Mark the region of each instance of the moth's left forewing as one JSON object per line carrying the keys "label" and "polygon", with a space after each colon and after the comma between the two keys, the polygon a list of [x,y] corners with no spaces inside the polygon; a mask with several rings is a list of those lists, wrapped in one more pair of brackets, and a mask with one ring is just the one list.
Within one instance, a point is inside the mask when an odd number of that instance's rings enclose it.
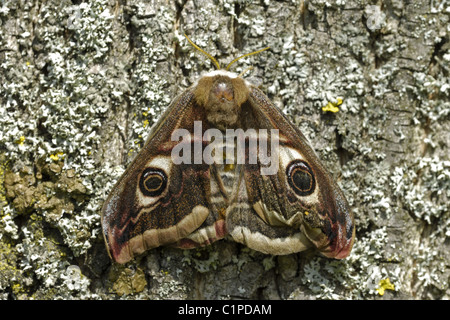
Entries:
{"label": "moth's left forewing", "polygon": [[103,233],[110,256],[119,263],[124,263],[130,260],[136,255],[152,248],[177,242],[190,234],[203,224],[210,214],[209,180],[209,166],[204,164],[192,165],[175,165],[170,154],[177,143],[171,140],[172,133],[177,129],[183,129],[192,136],[194,121],[201,121],[205,119],[201,108],[197,108],[191,91],[187,90],[170,105],[153,129],[145,145],[118,181],[103,205],[101,218]]}
{"label": "moth's left forewing", "polygon": [[259,176],[248,168],[247,175],[248,195],[256,211],[268,225],[287,225],[299,231],[325,256],[336,258],[345,258],[350,252],[353,244],[355,231],[353,215],[345,198],[339,187],[321,163],[316,154],[303,135],[259,89],[251,87],[247,106],[252,116],[244,117],[244,126],[252,126],[264,129],[279,129],[279,169],[275,175]]}

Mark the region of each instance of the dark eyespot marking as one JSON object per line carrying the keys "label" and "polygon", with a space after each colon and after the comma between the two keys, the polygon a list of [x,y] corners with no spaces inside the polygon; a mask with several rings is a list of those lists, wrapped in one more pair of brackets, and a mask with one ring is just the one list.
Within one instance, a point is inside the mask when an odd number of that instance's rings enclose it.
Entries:
{"label": "dark eyespot marking", "polygon": [[297,195],[302,196],[307,196],[313,193],[315,189],[315,180],[313,172],[309,165],[306,162],[298,160],[294,160],[287,166],[286,171],[288,182],[291,188]]}
{"label": "dark eyespot marking", "polygon": [[163,170],[156,168],[150,168],[145,169],[141,176],[139,183],[139,187],[142,193],[146,196],[151,197],[155,197],[161,195],[167,187],[167,176]]}

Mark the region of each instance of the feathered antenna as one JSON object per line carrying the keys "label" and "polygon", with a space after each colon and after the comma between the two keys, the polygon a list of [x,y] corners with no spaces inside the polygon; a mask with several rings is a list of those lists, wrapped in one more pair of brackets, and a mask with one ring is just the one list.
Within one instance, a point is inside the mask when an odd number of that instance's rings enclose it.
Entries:
{"label": "feathered antenna", "polygon": [[186,34],[184,34],[189,43],[196,49],[208,57],[216,66],[219,71],[221,69],[220,66],[219,62],[213,57],[205,51],[199,47],[193,42],[190,40]]}
{"label": "feathered antenna", "polygon": [[237,58],[232,61],[227,65],[226,70],[229,70],[230,66],[237,61],[243,58],[247,57],[251,55],[257,54],[264,51],[269,49],[271,47],[267,47],[250,53],[245,54]]}
{"label": "feathered antenna", "polygon": [[[184,35],[190,44],[196,49],[208,57],[216,66],[219,71],[221,68],[219,63],[215,58],[199,47],[192,41],[189,38],[185,33]],[[257,54],[264,51],[269,49],[271,47],[267,47],[250,53],[245,54],[235,59],[229,63],[225,69],[226,70],[228,71],[231,65],[235,63],[237,61],[243,58],[247,57],[251,55]],[[249,70],[250,69],[246,69],[242,74]]]}

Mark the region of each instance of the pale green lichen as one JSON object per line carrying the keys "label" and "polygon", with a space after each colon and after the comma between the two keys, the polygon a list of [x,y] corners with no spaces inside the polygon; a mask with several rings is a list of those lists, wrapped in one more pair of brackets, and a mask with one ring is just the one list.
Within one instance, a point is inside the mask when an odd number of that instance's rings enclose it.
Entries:
{"label": "pale green lichen", "polygon": [[154,275],[152,278],[152,285],[150,290],[150,294],[157,299],[187,299],[187,293],[189,290],[186,285],[186,284],[181,281],[176,279],[172,274],[166,271],[161,270],[159,274]]}
{"label": "pale green lichen", "polygon": [[134,116],[131,122],[132,138],[133,136],[132,144],[128,147],[133,151],[130,155],[130,159],[141,149],[146,138],[149,129],[147,125],[153,124],[163,109],[170,103],[171,97],[164,93],[167,85],[164,79],[164,74],[166,65],[159,62],[163,60],[167,61],[173,54],[173,50],[169,47],[155,41],[154,35],[150,33],[152,24],[157,23],[158,29],[165,30],[169,30],[174,17],[173,12],[164,6],[161,7],[159,12],[153,12],[152,8],[142,3],[137,3],[137,16],[150,14],[158,16],[150,20],[150,25],[143,20],[134,19],[132,22],[135,28],[143,29],[139,39],[134,40],[139,42],[138,50],[142,60],[136,65],[130,80],[132,84],[134,91],[129,97],[130,108],[135,111]]}
{"label": "pale green lichen", "polygon": [[[66,254],[55,238],[44,236],[43,231],[42,220],[38,219],[30,223],[21,229],[25,237],[23,241],[15,247],[17,251],[21,256],[20,266],[23,271],[34,275],[41,284],[41,289],[34,293],[38,298],[41,294],[48,295],[47,298],[53,298],[60,294],[66,295],[65,290],[61,291],[58,289],[61,282],[61,276],[69,263],[60,257]],[[49,292],[45,292],[45,289],[49,289]]]}
{"label": "pale green lichen", "polygon": [[[425,157],[416,160],[415,163],[407,163],[394,169],[392,176],[390,178],[390,183],[394,190],[394,196],[401,197],[402,203],[406,208],[412,214],[430,224],[436,219],[444,218],[441,220],[446,221],[450,218],[449,214],[450,210],[448,199],[450,199],[450,161],[446,161],[436,157],[433,158]],[[420,180],[422,184],[415,184],[414,181]],[[444,230],[447,234],[450,230]]]}
{"label": "pale green lichen", "polygon": [[198,271],[202,273],[211,271],[216,270],[219,265],[219,253],[210,249],[210,247],[201,248],[196,250],[186,250],[183,252],[184,256],[183,263],[186,263],[188,265],[192,265]]}
{"label": "pale green lichen", "polygon": [[[411,215],[423,221],[422,228],[430,234],[427,240],[415,241],[416,249],[410,254],[415,264],[412,274],[416,276],[418,280],[415,289],[419,294],[431,286],[443,291],[450,285],[445,275],[447,271],[446,260],[447,250],[445,246],[445,240],[450,234],[450,209],[449,205],[450,191],[450,161],[441,161],[443,159],[423,157],[411,163],[406,163],[396,168],[391,178],[391,184],[394,191],[393,195],[397,198],[404,208],[409,211]],[[420,184],[414,183],[420,180]]]}
{"label": "pale green lichen", "polygon": [[66,272],[61,274],[62,286],[64,288],[73,295],[76,296],[80,293],[79,298],[82,299],[88,298],[91,299],[98,297],[94,294],[85,294],[90,291],[89,287],[91,283],[90,279],[85,276],[81,271],[79,267],[75,265],[70,265],[66,268]]}

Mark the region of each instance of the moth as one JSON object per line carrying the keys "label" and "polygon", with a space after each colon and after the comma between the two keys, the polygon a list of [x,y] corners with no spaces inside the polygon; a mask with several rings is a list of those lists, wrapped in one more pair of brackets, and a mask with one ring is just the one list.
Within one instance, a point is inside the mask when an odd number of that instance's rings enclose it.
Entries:
{"label": "moth", "polygon": [[355,238],[354,217],[341,190],[323,165],[305,137],[269,99],[262,91],[239,75],[228,71],[230,65],[246,55],[232,61],[226,69],[221,69],[219,63],[186,37],[192,45],[210,58],[217,65],[217,70],[204,74],[196,83],[176,97],[153,127],[144,146],[112,189],[102,208],[102,229],[109,256],[118,263],[125,263],[147,250],[165,245],[188,249],[210,244],[227,236],[240,243],[265,254],[284,255],[298,252],[313,247],[326,257],[341,259],[349,255]]}

